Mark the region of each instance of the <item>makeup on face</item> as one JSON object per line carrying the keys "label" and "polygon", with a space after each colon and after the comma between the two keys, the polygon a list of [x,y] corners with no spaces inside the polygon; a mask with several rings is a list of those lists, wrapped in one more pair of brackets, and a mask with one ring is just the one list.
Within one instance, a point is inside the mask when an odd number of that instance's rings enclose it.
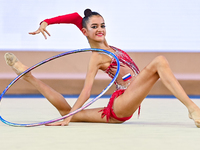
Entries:
{"label": "makeup on face", "polygon": [[90,18],[87,25],[88,34],[87,34],[90,39],[93,39],[97,41],[101,41],[104,40],[105,34],[106,36],[105,24],[104,19],[100,16],[94,16],[90,17]]}

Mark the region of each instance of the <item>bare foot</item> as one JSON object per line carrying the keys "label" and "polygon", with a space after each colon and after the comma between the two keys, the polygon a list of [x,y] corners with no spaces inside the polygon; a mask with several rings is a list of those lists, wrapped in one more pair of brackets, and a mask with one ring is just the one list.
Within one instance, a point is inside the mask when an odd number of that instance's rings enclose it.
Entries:
{"label": "bare foot", "polygon": [[195,124],[199,129],[200,127],[200,109],[199,109],[195,111],[194,111],[191,113],[189,113],[189,118],[194,120]]}
{"label": "bare foot", "polygon": [[6,53],[4,56],[4,57],[6,61],[7,65],[11,66],[13,70],[14,70],[17,75],[19,75],[23,72],[28,69],[28,67],[22,64],[17,58],[14,54],[10,53]]}

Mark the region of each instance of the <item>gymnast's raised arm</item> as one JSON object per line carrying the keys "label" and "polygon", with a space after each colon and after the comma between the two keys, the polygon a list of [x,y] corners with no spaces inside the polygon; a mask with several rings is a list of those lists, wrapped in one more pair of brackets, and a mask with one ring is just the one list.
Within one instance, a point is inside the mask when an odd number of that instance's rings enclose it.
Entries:
{"label": "gymnast's raised arm", "polygon": [[82,29],[82,18],[79,14],[75,12],[75,13],[68,14],[59,16],[52,18],[43,20],[40,24],[40,25],[39,29],[34,32],[30,32],[29,34],[33,35],[37,34],[42,33],[45,38],[46,40],[47,38],[46,34],[48,34],[50,36],[49,32],[46,29],[47,26],[53,24],[59,24],[63,23],[68,24],[73,24],[77,26],[81,31]]}

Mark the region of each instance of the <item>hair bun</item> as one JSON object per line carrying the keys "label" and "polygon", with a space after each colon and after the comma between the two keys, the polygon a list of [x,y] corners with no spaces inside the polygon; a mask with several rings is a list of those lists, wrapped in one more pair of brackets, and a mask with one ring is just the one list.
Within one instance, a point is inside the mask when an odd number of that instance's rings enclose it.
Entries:
{"label": "hair bun", "polygon": [[84,12],[85,17],[87,17],[91,15],[92,13],[93,12],[89,9],[86,9]]}

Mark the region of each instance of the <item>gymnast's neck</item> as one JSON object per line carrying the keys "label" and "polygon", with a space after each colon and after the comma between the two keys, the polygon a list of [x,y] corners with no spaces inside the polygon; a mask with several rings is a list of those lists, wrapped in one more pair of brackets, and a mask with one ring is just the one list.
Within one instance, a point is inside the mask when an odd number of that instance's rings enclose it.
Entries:
{"label": "gymnast's neck", "polygon": [[107,50],[110,50],[110,46],[108,44],[106,40],[102,41],[104,42],[89,41],[90,46],[91,48],[95,48]]}

